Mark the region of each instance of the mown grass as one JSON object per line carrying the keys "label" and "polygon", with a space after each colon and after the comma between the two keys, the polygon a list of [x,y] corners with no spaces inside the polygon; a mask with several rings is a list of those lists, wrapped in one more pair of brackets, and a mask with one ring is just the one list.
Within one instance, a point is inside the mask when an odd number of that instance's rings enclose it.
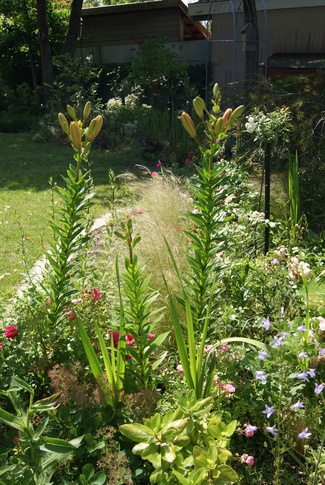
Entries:
{"label": "mown grass", "polygon": [[[48,222],[51,218],[52,206],[52,194],[49,182],[51,177],[56,184],[62,184],[62,178],[73,159],[73,151],[69,145],[64,146],[53,143],[36,143],[31,141],[28,134],[0,134],[0,289],[2,297],[6,299],[14,294],[19,283],[22,279],[24,269],[23,260],[27,262],[28,270],[42,254],[50,236],[50,230]],[[106,150],[92,150],[90,160],[93,179],[96,188],[92,213],[94,217],[104,214],[109,209],[111,192],[108,174],[110,168],[117,174],[126,170],[133,169],[135,165],[141,161],[141,149],[126,147],[124,151],[119,153]],[[23,249],[26,253],[23,259]]]}

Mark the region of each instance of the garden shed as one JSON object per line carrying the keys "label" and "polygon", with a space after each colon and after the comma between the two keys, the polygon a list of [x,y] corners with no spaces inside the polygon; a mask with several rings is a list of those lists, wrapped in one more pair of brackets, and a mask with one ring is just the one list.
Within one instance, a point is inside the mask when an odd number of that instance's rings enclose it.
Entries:
{"label": "garden shed", "polygon": [[[189,14],[196,20],[211,20],[211,26],[211,52],[214,80],[224,84],[228,82],[245,80],[245,70],[239,67],[241,61],[247,51],[252,48],[252,40],[248,36],[250,26],[244,14],[244,5],[248,10],[247,6],[256,8],[257,29],[256,36],[253,40],[257,44],[258,74],[270,76],[282,77],[288,73],[313,73],[317,67],[321,67],[325,54],[325,0],[213,0],[211,1],[201,1],[189,4]],[[269,63],[272,71],[268,71]]]}
{"label": "garden shed", "polygon": [[158,0],[154,1],[113,5],[89,8],[84,8],[82,12],[82,29],[77,52],[82,58],[92,55],[96,64],[101,67],[106,64],[128,62],[146,38],[159,37],[165,37],[168,41],[168,46],[175,51],[179,60],[188,62],[190,64],[204,64],[206,57],[206,41],[207,31],[200,21],[193,20],[188,13],[188,7],[180,0]]}

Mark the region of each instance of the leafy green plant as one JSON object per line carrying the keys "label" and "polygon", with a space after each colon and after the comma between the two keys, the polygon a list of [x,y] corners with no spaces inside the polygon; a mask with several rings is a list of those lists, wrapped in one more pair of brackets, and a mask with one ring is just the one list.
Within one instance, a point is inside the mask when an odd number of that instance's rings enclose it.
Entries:
{"label": "leafy green plant", "polygon": [[[8,427],[13,428],[18,434],[15,438],[15,448],[6,452],[6,464],[0,468],[0,482],[7,485],[18,483],[29,485],[44,485],[49,483],[55,470],[55,465],[60,461],[67,458],[79,447],[83,436],[67,441],[53,437],[45,436],[50,417],[57,407],[59,393],[44,399],[34,402],[34,391],[31,386],[18,377],[13,377],[10,387],[7,391],[0,390],[1,395],[9,398],[16,414],[10,413],[0,407],[0,421]],[[29,403],[26,409],[24,401],[20,396],[21,391],[30,393]],[[35,429],[32,419],[40,414],[44,414],[39,425]]]}
{"label": "leafy green plant", "polygon": [[186,485],[215,483],[220,484],[230,484],[238,480],[238,476],[230,466],[224,463],[232,456],[227,447],[230,439],[236,428],[236,421],[231,421],[227,426],[216,413],[211,412],[213,405],[213,398],[197,399],[194,390],[188,393],[186,397],[182,397],[179,393],[175,393],[178,407],[175,411],[169,411],[162,417],[160,413],[155,414],[152,418],[145,420],[143,425],[138,423],[121,425],[118,430],[128,438],[137,443],[133,448],[133,453],[140,456],[144,460],[150,461],[155,469],[150,476],[150,483],[169,484],[181,483]]}
{"label": "leafy green plant", "polygon": [[77,259],[90,241],[87,231],[89,223],[86,218],[86,213],[91,205],[90,201],[93,195],[91,188],[91,180],[89,172],[82,174],[81,165],[88,157],[92,143],[100,131],[102,124],[102,116],[97,116],[85,129],[85,124],[90,114],[91,106],[89,102],[84,106],[83,120],[77,121],[76,115],[72,107],[68,105],[68,110],[73,120],[69,125],[63,113],[59,113],[59,122],[64,132],[69,136],[75,153],[74,158],[76,162],[76,166],[71,165],[65,178],[66,189],[56,185],[55,189],[62,201],[61,207],[56,210],[53,220],[50,224],[53,234],[53,239],[50,244],[50,248],[46,255],[50,268],[41,284],[44,291],[48,309],[47,316],[48,328],[52,330],[48,337],[51,349],[57,340],[70,330],[61,324],[67,312],[67,306],[69,302],[77,292],[72,280],[77,271]]}
{"label": "leafy green plant", "polygon": [[[126,272],[122,274],[123,283],[123,291],[129,303],[128,308],[124,308],[125,320],[125,327],[128,333],[128,352],[131,357],[131,365],[130,376],[132,378],[135,390],[140,391],[148,387],[150,378],[154,370],[161,364],[167,353],[166,351],[152,361],[153,355],[165,340],[169,333],[168,331],[156,336],[152,333],[162,317],[162,308],[157,308],[151,311],[151,307],[160,294],[156,291],[148,291],[150,280],[150,276],[144,278],[144,266],[139,266],[134,249],[140,241],[140,235],[133,235],[133,227],[131,216],[123,226],[124,232],[115,231],[115,235],[123,240],[128,248],[129,254],[125,259],[125,266]],[[158,314],[157,318],[154,317]]]}

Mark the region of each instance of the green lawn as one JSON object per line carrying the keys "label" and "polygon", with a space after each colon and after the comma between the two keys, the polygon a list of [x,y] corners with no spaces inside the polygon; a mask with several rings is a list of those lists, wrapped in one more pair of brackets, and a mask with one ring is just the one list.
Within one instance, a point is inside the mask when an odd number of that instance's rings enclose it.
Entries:
{"label": "green lawn", "polygon": [[[69,164],[73,161],[73,152],[70,146],[64,146],[53,143],[49,144],[31,142],[28,134],[0,134],[0,289],[2,298],[7,298],[13,295],[20,281],[24,270],[22,253],[23,241],[29,268],[41,256],[50,234],[48,222],[51,216],[51,191],[49,181],[52,176],[54,183],[61,184],[62,179],[61,174],[65,174]],[[110,190],[108,174],[108,169],[113,169],[115,173],[133,169],[135,164],[141,162],[140,149],[130,151],[127,147],[122,154],[105,150],[92,150],[90,160],[96,192],[94,199],[93,215],[96,217],[106,212],[109,206]]]}

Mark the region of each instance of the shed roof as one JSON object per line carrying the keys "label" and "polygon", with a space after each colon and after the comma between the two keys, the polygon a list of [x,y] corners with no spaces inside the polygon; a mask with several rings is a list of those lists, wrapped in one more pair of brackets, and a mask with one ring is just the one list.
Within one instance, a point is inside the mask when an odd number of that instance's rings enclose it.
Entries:
{"label": "shed roof", "polygon": [[184,41],[189,40],[202,40],[207,37],[210,38],[210,35],[205,27],[199,21],[195,21],[188,13],[188,7],[180,0],[154,0],[150,1],[129,3],[96,7],[82,8],[82,18],[108,15],[137,13],[155,11],[159,14],[159,11],[168,9],[177,8],[180,10],[183,22]]}

